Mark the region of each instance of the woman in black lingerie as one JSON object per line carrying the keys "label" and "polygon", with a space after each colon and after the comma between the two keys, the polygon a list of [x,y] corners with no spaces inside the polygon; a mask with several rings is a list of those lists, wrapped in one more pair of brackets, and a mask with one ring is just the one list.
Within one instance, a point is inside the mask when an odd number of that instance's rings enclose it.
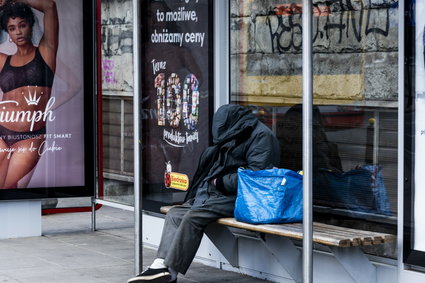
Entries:
{"label": "woman in black lingerie", "polygon": [[[54,103],[54,98],[51,98],[51,92],[56,66],[56,57],[58,46],[58,21],[56,5],[53,0],[18,0],[9,2],[3,8],[3,12],[0,18],[0,26],[7,32],[11,42],[15,43],[18,51],[12,55],[0,54],[0,87],[3,93],[0,103],[0,189],[17,188],[20,180],[33,170],[39,159],[45,139],[46,123],[50,119],[54,119],[49,111]],[[43,13],[44,32],[38,47],[34,46],[31,40],[34,21],[34,15],[31,8],[37,9]]]}

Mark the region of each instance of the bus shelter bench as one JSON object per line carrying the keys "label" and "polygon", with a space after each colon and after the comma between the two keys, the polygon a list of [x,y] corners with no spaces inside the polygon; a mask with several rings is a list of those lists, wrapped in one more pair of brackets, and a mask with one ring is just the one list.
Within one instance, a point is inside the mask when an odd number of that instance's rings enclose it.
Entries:
{"label": "bus shelter bench", "polygon": [[[238,267],[238,245],[237,240],[242,234],[236,231],[240,229],[251,232],[263,243],[265,247],[296,282],[302,282],[302,252],[296,246],[292,240],[303,240],[303,223],[276,224],[264,224],[258,225],[240,222],[232,218],[220,218],[214,223],[208,226],[205,233],[232,266]],[[338,262],[340,263],[355,282],[369,283],[376,282],[376,268],[369,260],[360,247],[394,242],[397,239],[395,235],[370,231],[341,227],[317,222],[313,222],[313,242],[323,247],[333,254]],[[165,214],[173,207],[171,206],[164,206],[159,210]]]}

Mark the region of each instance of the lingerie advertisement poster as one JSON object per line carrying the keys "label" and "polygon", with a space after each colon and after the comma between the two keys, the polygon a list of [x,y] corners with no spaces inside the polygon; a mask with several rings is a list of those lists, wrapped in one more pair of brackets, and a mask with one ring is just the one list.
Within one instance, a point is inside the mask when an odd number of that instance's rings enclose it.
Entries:
{"label": "lingerie advertisement poster", "polygon": [[[87,151],[85,133],[86,124],[84,93],[89,89],[83,78],[88,75],[84,52],[93,48],[84,48],[84,29],[91,29],[91,25],[85,25],[83,17],[84,11],[92,11],[91,1],[73,0],[24,0],[8,1],[0,1],[1,32],[0,37],[0,158],[0,199],[7,199],[7,195],[15,195],[19,198],[36,198],[57,197],[56,188],[62,188],[78,197],[86,184],[88,170],[85,155]],[[93,97],[93,90],[85,95]]]}
{"label": "lingerie advertisement poster", "polygon": [[212,66],[211,61],[212,55],[212,1],[204,0],[167,0],[165,1],[144,1],[142,7],[142,39],[143,52],[142,91],[141,106],[143,157],[142,175],[144,192],[151,196],[156,193],[161,194],[175,190],[186,191],[197,167],[200,154],[209,145],[210,139],[209,131],[212,106]]}

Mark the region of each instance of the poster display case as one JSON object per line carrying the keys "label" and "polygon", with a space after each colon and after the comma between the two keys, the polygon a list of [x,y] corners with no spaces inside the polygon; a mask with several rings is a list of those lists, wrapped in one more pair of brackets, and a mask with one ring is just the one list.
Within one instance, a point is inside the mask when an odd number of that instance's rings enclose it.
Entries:
{"label": "poster display case", "polygon": [[412,265],[425,267],[425,217],[425,180],[423,177],[425,170],[425,59],[424,54],[425,34],[425,20],[423,16],[425,9],[425,2],[411,0],[405,2],[405,37],[404,41],[405,59],[405,140],[404,193],[404,262]]}
{"label": "poster display case", "polygon": [[212,79],[212,1],[205,0],[174,1],[170,0],[158,1],[146,0],[141,2],[142,20],[142,62],[144,62],[142,72],[141,114],[142,128],[142,183],[144,198],[144,208],[148,210],[157,210],[161,204],[181,202],[195,172],[201,152],[210,144],[210,128],[213,102]]}
{"label": "poster display case", "polygon": [[94,124],[95,74],[95,14],[94,9],[95,1],[71,0],[34,0],[32,1],[1,1],[0,6],[1,31],[0,38],[0,200],[35,199],[94,196],[95,164],[94,146],[96,129]]}

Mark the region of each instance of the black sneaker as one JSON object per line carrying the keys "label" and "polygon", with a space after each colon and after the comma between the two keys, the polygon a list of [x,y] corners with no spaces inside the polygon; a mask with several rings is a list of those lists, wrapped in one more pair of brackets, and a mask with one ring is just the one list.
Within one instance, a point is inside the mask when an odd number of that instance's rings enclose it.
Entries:
{"label": "black sneaker", "polygon": [[168,268],[154,269],[149,268],[139,275],[128,280],[127,283],[147,282],[156,283],[168,283],[171,278],[170,271],[169,273]]}

